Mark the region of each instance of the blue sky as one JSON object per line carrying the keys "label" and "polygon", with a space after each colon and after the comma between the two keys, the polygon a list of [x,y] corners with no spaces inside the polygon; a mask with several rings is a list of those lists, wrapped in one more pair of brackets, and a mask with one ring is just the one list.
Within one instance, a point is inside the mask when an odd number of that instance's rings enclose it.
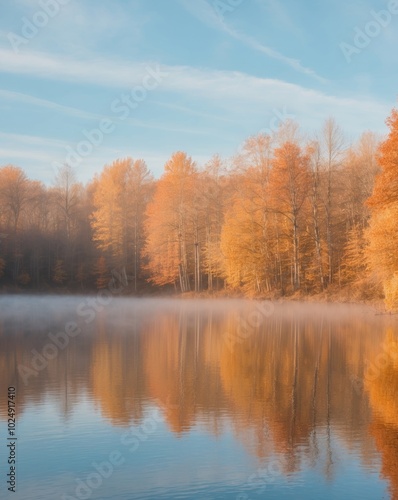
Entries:
{"label": "blue sky", "polygon": [[[11,163],[23,168],[30,177],[50,184],[59,165],[67,160],[75,166],[79,180],[86,182],[105,165],[120,157],[143,158],[156,176],[160,176],[164,164],[174,151],[185,150],[202,166],[215,152],[230,158],[248,136],[275,128],[283,117],[294,118],[308,135],[314,134],[328,116],[334,116],[345,132],[348,142],[354,140],[365,130],[386,133],[385,120],[397,100],[398,54],[398,6],[396,1],[350,0],[132,0],[3,0],[0,6],[0,165]],[[343,41],[355,50],[346,58],[341,47]],[[391,12],[375,20],[375,13],[383,9]],[[366,38],[354,39],[360,29]],[[101,127],[103,132],[92,132]]]}

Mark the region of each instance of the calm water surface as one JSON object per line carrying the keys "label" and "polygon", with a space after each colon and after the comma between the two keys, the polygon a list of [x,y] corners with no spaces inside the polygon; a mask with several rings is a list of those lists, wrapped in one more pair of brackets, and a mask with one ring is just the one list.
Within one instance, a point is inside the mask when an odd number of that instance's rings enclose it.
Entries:
{"label": "calm water surface", "polygon": [[[376,316],[372,309],[350,306],[257,303],[253,301],[206,301],[143,299],[114,299],[107,305],[86,297],[0,297],[0,497],[18,500],[95,499],[304,499],[398,499],[398,320],[394,317]],[[7,492],[7,387],[16,386],[17,422],[17,493]]]}

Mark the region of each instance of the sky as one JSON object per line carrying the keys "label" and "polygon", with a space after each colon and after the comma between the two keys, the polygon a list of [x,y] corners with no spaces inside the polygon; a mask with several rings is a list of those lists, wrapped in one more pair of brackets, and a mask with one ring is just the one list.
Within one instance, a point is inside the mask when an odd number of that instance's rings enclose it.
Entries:
{"label": "sky", "polygon": [[185,150],[201,167],[216,153],[227,159],[236,154],[247,136],[274,131],[286,119],[296,120],[309,138],[318,133],[327,117],[333,116],[342,128],[348,145],[368,129],[384,135],[387,130],[385,121],[397,101],[398,57],[398,0],[386,0],[139,0],[2,0],[0,7],[0,166],[11,164],[21,167],[29,177],[51,184],[60,165],[68,163],[74,167],[80,182],[86,182],[117,158],[144,159],[155,177],[160,177],[166,162],[175,151]]}

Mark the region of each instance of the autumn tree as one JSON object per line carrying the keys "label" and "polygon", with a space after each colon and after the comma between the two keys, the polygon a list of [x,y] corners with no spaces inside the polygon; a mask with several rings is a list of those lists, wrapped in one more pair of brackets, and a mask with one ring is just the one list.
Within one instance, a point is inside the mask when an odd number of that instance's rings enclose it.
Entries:
{"label": "autumn tree", "polygon": [[226,202],[226,182],[225,169],[222,159],[216,154],[205,166],[204,171],[200,173],[199,186],[199,190],[203,196],[200,202],[202,206],[202,217],[204,221],[205,240],[202,246],[203,252],[203,270],[207,275],[207,286],[209,290],[213,290],[217,286],[218,282],[223,275],[223,258],[220,245],[221,240],[221,236],[224,220],[224,214]]}
{"label": "autumn tree", "polygon": [[104,289],[108,286],[110,279],[109,272],[105,257],[103,256],[102,256],[97,259],[96,264],[94,268],[94,274],[96,277],[96,287],[99,289]]}
{"label": "autumn tree", "polygon": [[57,285],[61,285],[62,284],[66,281],[67,277],[64,266],[64,261],[60,259],[58,259],[55,264],[54,266],[53,275],[53,280]]}
{"label": "autumn tree", "polygon": [[53,201],[59,213],[59,218],[64,229],[67,241],[69,241],[71,237],[71,233],[78,209],[81,197],[81,186],[77,183],[75,171],[68,165],[66,164],[59,169],[55,179],[55,184],[53,192]]}
{"label": "autumn tree", "polygon": [[39,184],[29,180],[23,170],[11,165],[0,168],[0,224],[7,237],[5,242],[7,246],[5,250],[8,255],[7,261],[12,268],[12,274],[14,282],[28,283],[31,280],[23,279],[22,282],[19,278],[22,272],[26,277],[28,273],[24,266],[24,254],[26,248],[22,241],[23,236],[22,231],[24,224],[23,216],[26,215],[29,220],[29,208],[33,208]]}
{"label": "autumn tree", "polygon": [[352,290],[360,292],[364,296],[369,296],[373,291],[372,287],[370,287],[365,251],[366,251],[366,242],[363,228],[360,224],[356,224],[349,230],[347,237],[347,242],[344,248],[341,267],[342,271],[341,273],[342,285],[348,285]]}
{"label": "autumn tree", "polygon": [[301,288],[302,268],[302,257],[300,246],[300,238],[304,231],[303,223],[305,222],[305,218],[304,214],[305,204],[308,199],[308,190],[310,183],[309,157],[307,153],[301,149],[297,143],[291,142],[285,142],[274,151],[273,167],[270,175],[269,190],[272,210],[287,224],[287,232],[286,237],[290,240],[291,250],[291,282],[293,290],[297,290]]}
{"label": "autumn tree", "polygon": [[326,217],[326,234],[328,261],[328,284],[333,282],[336,264],[335,246],[337,238],[338,222],[337,214],[338,204],[337,200],[338,194],[337,190],[338,182],[338,174],[342,159],[342,155],[344,150],[344,137],[341,129],[333,118],[328,118],[325,122],[321,136],[322,163],[324,182],[323,201]]}
{"label": "autumn tree", "polygon": [[54,275],[58,260],[64,261],[64,271],[69,280],[76,275],[78,267],[82,262],[80,257],[82,238],[82,226],[88,233],[87,221],[83,220],[82,215],[84,200],[84,190],[82,185],[78,183],[75,172],[69,165],[66,164],[59,168],[54,180],[53,186],[48,191],[51,212],[50,221],[55,238],[57,242],[53,247],[52,263]]}
{"label": "autumn tree", "polygon": [[22,213],[27,203],[29,196],[29,181],[22,169],[11,165],[9,165],[0,169],[0,202],[2,217],[4,224],[16,234],[18,227]]}
{"label": "autumn tree", "polygon": [[93,205],[94,209],[91,218],[91,223],[94,234],[94,239],[99,250],[109,253],[114,266],[123,267],[133,276],[135,292],[137,290],[138,282],[142,277],[142,269],[141,256],[144,243],[144,226],[146,206],[149,200],[152,184],[152,177],[144,161],[129,158],[122,160],[117,160],[111,166],[106,166],[100,175],[93,183]]}
{"label": "autumn tree", "polygon": [[2,278],[4,273],[4,271],[6,264],[5,260],[1,257],[0,258],[0,278]]}
{"label": "autumn tree", "polygon": [[197,281],[197,269],[203,228],[199,213],[197,184],[198,180],[198,172],[195,164],[185,152],[176,152],[165,165],[165,172],[157,184],[153,199],[148,207],[146,229],[147,238],[145,253],[148,259],[148,270],[151,275],[151,281],[157,285],[172,284],[183,292],[189,291],[193,282]]}
{"label": "autumn tree", "polygon": [[[225,277],[228,284],[233,288],[241,288],[248,293],[256,293],[270,291],[273,280],[274,261],[272,256],[273,244],[273,217],[270,211],[270,198],[267,192],[272,161],[272,137],[262,134],[249,138],[243,146],[241,154],[234,159],[235,167],[230,180],[232,195],[226,211],[224,224],[221,237],[221,247],[224,257]],[[279,251],[276,258],[280,258]]]}
{"label": "autumn tree", "polygon": [[384,291],[387,309],[398,309],[398,263],[395,248],[398,237],[397,110],[389,118],[390,136],[378,150],[378,137],[366,131],[353,146],[346,147],[341,129],[333,119],[328,119],[319,134],[311,140],[302,138],[296,122],[286,122],[272,135],[259,134],[249,137],[233,158],[224,161],[217,154],[203,167],[197,166],[185,152],[176,152],[166,164],[164,174],[155,183],[143,160],[121,159],[109,164],[86,187],[79,183],[74,171],[67,165],[60,167],[52,185],[28,179],[23,170],[11,165],[0,167],[0,269],[2,284],[33,288],[66,283],[81,290],[105,285],[111,270],[117,268],[125,286],[128,276],[137,292],[148,280],[156,286],[170,285],[183,292],[219,289],[223,286],[238,290],[247,295],[283,295],[291,293],[336,293],[344,287],[367,298]]}
{"label": "autumn tree", "polygon": [[394,109],[387,121],[390,131],[388,137],[381,145],[379,149],[378,161],[381,171],[376,180],[372,196],[368,199],[368,205],[371,210],[371,217],[370,226],[367,232],[368,244],[368,255],[370,267],[375,277],[383,286],[387,310],[398,310],[398,254],[396,250],[398,243],[398,111]]}
{"label": "autumn tree", "polygon": [[366,201],[372,194],[376,177],[379,171],[379,166],[377,160],[377,150],[379,145],[379,141],[377,136],[371,132],[367,132],[362,135],[357,143],[348,150],[343,161],[343,167],[342,176],[344,184],[344,205],[345,219],[350,228],[356,225],[360,225],[363,229],[367,226],[370,215],[370,211]]}
{"label": "autumn tree", "polygon": [[398,142],[398,110],[394,109],[387,121],[390,130],[388,137],[380,146],[379,150],[378,161],[381,171],[377,177],[372,195],[368,201],[368,205],[375,211],[398,203],[398,154],[397,150]]}
{"label": "autumn tree", "polygon": [[315,257],[311,267],[315,289],[325,290],[327,285],[327,278],[324,271],[328,268],[325,234],[325,209],[322,198],[322,191],[323,181],[321,161],[321,150],[319,142],[315,141],[308,147],[310,169],[309,180],[309,196],[312,228],[312,232],[315,253]]}

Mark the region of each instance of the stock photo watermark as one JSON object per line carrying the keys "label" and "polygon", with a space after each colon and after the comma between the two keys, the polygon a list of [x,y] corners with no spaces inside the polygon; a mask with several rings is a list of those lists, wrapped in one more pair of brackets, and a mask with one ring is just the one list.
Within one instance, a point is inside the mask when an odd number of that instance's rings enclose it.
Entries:
{"label": "stock photo watermark", "polygon": [[250,312],[247,316],[247,318],[240,317],[240,321],[235,331],[227,333],[225,340],[229,350],[232,352],[236,344],[240,344],[246,340],[259,328],[266,318],[268,318],[274,314],[275,308],[274,304],[270,301],[262,301],[257,303],[256,302],[255,310]]}
{"label": "stock photo watermark", "polygon": [[[236,496],[236,500],[250,500],[250,498],[259,498],[259,495],[261,495],[265,492],[266,488],[274,483],[277,478],[283,476],[283,465],[281,460],[278,459],[271,462],[267,467],[260,469],[260,468],[254,473],[250,475],[245,485],[245,492],[240,493]],[[256,494],[252,497],[246,492],[246,491],[251,491]]]}
{"label": "stock photo watermark", "polygon": [[[283,108],[273,108],[271,112],[273,116],[271,116],[268,127],[261,129],[257,131],[257,135],[266,135],[270,137],[278,131],[281,126],[285,123],[296,119],[296,115],[289,113],[286,106],[281,107]],[[240,144],[239,148],[240,152],[244,148],[245,142]]]}
{"label": "stock photo watermark", "polygon": [[113,474],[117,468],[125,464],[126,460],[126,447],[128,453],[132,453],[136,452],[143,442],[147,441],[149,437],[156,432],[160,423],[164,422],[164,416],[157,410],[153,410],[144,420],[140,427],[133,426],[120,437],[120,443],[121,447],[110,452],[104,461],[98,463],[94,462],[91,463],[92,471],[88,472],[84,478],[76,478],[76,486],[72,496],[67,494],[62,495],[62,500],[88,500],[92,495],[96,491],[103,485],[104,480],[109,479]]}
{"label": "stock photo watermark", "polygon": [[39,0],[38,4],[40,8],[34,13],[30,19],[25,16],[21,19],[22,24],[20,34],[12,32],[7,33],[7,37],[15,53],[19,53],[21,45],[25,46],[26,45],[39,34],[40,30],[44,29],[49,23],[53,19],[60,13],[63,7],[69,4],[72,0]]}
{"label": "stock photo watermark", "polygon": [[366,382],[372,382],[376,381],[384,370],[394,363],[398,362],[398,343],[393,341],[383,342],[382,347],[383,351],[377,355],[373,362],[365,359],[366,367],[362,378],[355,375],[350,375],[350,380],[357,394],[361,394],[365,387]]}
{"label": "stock photo watermark", "polygon": [[[83,332],[76,321],[69,321],[64,325],[64,330],[56,333],[49,332],[47,336],[49,341],[43,347],[40,352],[33,348],[31,352],[32,356],[29,365],[18,364],[18,372],[26,387],[31,377],[37,377],[39,373],[47,368],[50,361],[54,360],[59,354],[63,350],[68,347],[71,339],[76,337]],[[97,314],[100,312],[112,302],[115,294],[121,292],[127,285],[127,276],[123,269],[121,273],[113,270],[111,279],[108,284],[107,288],[99,291],[95,297],[89,297],[79,303],[76,309],[76,313],[79,318],[84,318],[86,324],[93,322]]]}
{"label": "stock photo watermark", "polygon": [[137,85],[131,88],[129,92],[120,94],[120,96],[111,102],[110,109],[115,118],[104,118],[100,119],[96,127],[89,130],[83,129],[82,133],[84,138],[73,147],[69,145],[65,147],[66,151],[65,161],[61,162],[53,162],[52,167],[58,168],[65,164],[76,167],[86,158],[92,154],[95,148],[101,146],[106,137],[112,134],[117,129],[117,121],[122,122],[129,118],[132,111],[137,109],[142,102],[146,100],[148,93],[157,89],[162,82],[169,74],[158,66],[154,67],[147,66],[145,69],[146,73],[141,80],[141,85]]}
{"label": "stock photo watermark", "polygon": [[264,128],[259,131],[260,134],[271,135],[277,131],[281,125],[288,121],[297,119],[294,114],[289,114],[285,105],[282,109],[274,108],[272,111],[272,117],[270,120],[268,128]]}
{"label": "stock photo watermark", "polygon": [[372,10],[370,13],[371,20],[362,28],[357,26],[354,29],[354,37],[351,43],[341,42],[339,46],[348,64],[351,63],[353,56],[359,54],[371,44],[372,40],[376,38],[381,34],[382,30],[388,27],[392,21],[394,16],[398,16],[398,0],[390,0],[387,5],[386,8],[379,11]]}
{"label": "stock photo watermark", "polygon": [[234,12],[237,8],[243,4],[246,0],[213,0],[212,5],[213,8],[220,20],[223,21],[225,17],[225,14]]}

